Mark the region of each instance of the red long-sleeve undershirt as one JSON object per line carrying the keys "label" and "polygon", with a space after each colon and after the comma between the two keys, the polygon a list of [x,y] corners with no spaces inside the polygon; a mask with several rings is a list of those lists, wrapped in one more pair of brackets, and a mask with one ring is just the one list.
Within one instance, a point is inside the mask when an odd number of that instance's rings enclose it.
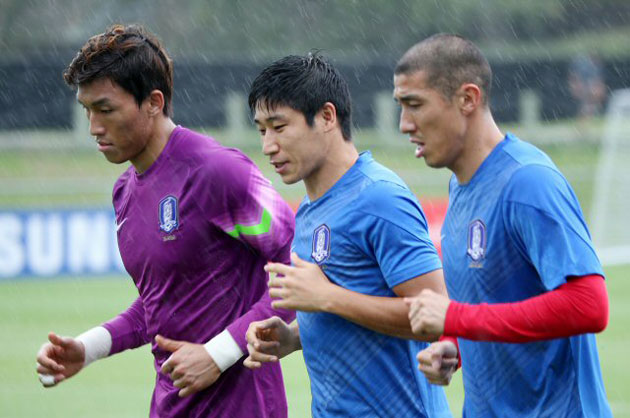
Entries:
{"label": "red long-sleeve undershirt", "polygon": [[589,275],[580,277],[571,277],[566,283],[551,291],[519,302],[492,304],[468,304],[451,301],[446,314],[444,335],[480,341],[523,343],[571,336],[584,333],[594,333],[603,331],[607,325],[609,312],[608,299],[604,278],[598,275]]}

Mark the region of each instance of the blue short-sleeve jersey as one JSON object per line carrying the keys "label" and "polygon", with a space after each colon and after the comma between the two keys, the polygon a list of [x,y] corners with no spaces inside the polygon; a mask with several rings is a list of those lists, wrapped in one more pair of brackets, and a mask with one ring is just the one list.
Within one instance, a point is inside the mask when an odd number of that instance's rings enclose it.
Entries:
{"label": "blue short-sleeve jersey", "polygon": [[[366,151],[331,189],[313,203],[306,198],[299,207],[296,218],[296,233],[292,248],[303,259],[317,263],[332,282],[351,290],[365,294],[381,296],[395,296],[394,287],[418,276],[441,268],[441,263],[428,234],[427,223],[419,203],[401,179],[388,169],[375,162],[370,153]],[[304,357],[311,383],[313,417],[449,417],[450,413],[442,388],[429,384],[418,371],[415,357],[418,351],[426,347],[425,343],[396,338],[375,332],[333,314],[297,312]]]}
{"label": "blue short-sleeve jersey", "polygon": [[[484,161],[468,184],[459,185],[454,175],[450,183],[449,205],[442,231],[442,249],[445,278],[450,298],[467,303],[496,303],[520,301],[551,290],[566,282],[567,277],[603,273],[576,197],[568,183],[549,158],[539,149],[508,134]],[[548,417],[611,417],[604,389],[594,335],[585,334],[572,337],[522,344],[479,342],[459,339],[462,360],[465,393],[464,416],[473,417],[525,416]]]}

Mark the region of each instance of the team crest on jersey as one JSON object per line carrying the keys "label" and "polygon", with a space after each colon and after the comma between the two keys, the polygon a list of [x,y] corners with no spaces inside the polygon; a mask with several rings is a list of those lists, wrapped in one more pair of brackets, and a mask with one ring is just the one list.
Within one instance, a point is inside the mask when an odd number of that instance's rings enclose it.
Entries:
{"label": "team crest on jersey", "polygon": [[169,195],[160,201],[159,206],[159,215],[160,229],[166,233],[170,233],[174,230],[179,227],[178,206],[178,202],[176,197]]}
{"label": "team crest on jersey", "polygon": [[477,219],[470,223],[468,230],[467,253],[471,258],[473,262],[470,266],[477,267],[481,267],[480,263],[485,257],[487,238],[487,233],[485,224],[479,219]]}
{"label": "team crest on jersey", "polygon": [[324,224],[314,230],[312,242],[312,252],[311,256],[317,264],[321,264],[329,258],[330,254],[330,239],[331,233],[329,227]]}

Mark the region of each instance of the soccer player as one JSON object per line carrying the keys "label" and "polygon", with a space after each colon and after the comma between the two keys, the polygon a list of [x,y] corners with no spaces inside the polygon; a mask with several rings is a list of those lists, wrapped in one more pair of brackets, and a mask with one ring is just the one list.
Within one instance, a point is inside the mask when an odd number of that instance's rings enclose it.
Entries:
{"label": "soccer player", "polygon": [[276,315],[292,321],[292,312],[272,310],[264,265],[269,260],[288,262],[294,229],[293,213],[251,161],[238,150],[222,146],[213,139],[174,124],[170,116],[173,79],[172,61],[157,38],[139,26],[114,25],[103,33],[90,38],[64,72],[64,80],[71,86],[78,87],[77,99],[86,109],[91,133],[106,159],[113,163],[132,162],[114,185],[113,196],[119,249],[126,269],[134,281],[140,295],[127,310],[113,319],[74,338],[49,334],[49,343],[43,345],[37,356],[37,370],[44,385],[52,386],[72,376],[97,359],[152,342],[157,378],[150,409],[151,417],[287,417],[287,408],[280,368],[276,364],[255,374],[238,362],[246,351],[245,333],[250,322]]}
{"label": "soccer player", "polygon": [[[448,167],[453,173],[449,188],[449,205],[442,231],[442,249],[445,279],[450,300],[427,289],[410,303],[410,318],[413,329],[418,335],[442,333],[458,338],[461,355],[465,395],[464,416],[477,417],[547,416],[552,417],[611,417],[611,412],[605,394],[594,335],[606,327],[608,316],[608,304],[602,268],[596,255],[578,202],[569,184],[550,159],[540,150],[508,133],[504,135],[494,121],[489,106],[492,77],[490,65],[475,45],[459,36],[439,34],[418,43],[405,53],[396,66],[394,80],[394,97],[401,104],[400,128],[416,146],[415,154],[433,168]],[[452,342],[440,341],[419,353],[420,368],[433,383],[447,384],[455,368],[440,366],[443,359],[453,360],[458,350]]]}
{"label": "soccer player", "polygon": [[[351,101],[347,83],[332,65],[316,53],[305,56],[288,56],[269,65],[254,81],[250,91],[249,104],[262,138],[263,151],[286,184],[304,181],[307,194],[298,208],[291,266],[280,263],[269,263],[265,270],[280,274],[270,280],[270,295],[275,298],[274,307],[298,310],[297,323],[289,325],[279,317],[252,323],[248,331],[249,355],[244,364],[256,369],[266,362],[273,362],[293,351],[302,349],[311,383],[313,417],[347,416],[360,417],[441,417],[450,415],[443,390],[429,384],[413,365],[413,355],[427,343],[413,340],[403,297],[415,295],[424,289],[431,289],[438,294],[445,294],[440,260],[428,234],[426,219],[417,200],[400,178],[374,160],[370,152],[358,153],[351,139]],[[422,337],[433,341],[438,335]]]}

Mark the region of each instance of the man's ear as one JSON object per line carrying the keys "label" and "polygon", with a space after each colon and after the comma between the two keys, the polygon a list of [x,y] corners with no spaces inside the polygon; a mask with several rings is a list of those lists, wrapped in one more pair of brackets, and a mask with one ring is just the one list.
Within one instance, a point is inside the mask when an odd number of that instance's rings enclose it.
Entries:
{"label": "man's ear", "polygon": [[165,103],[165,99],[163,94],[159,89],[155,89],[150,92],[148,99],[147,97],[148,103],[148,111],[150,116],[156,116],[162,113]]}
{"label": "man's ear", "polygon": [[473,83],[467,83],[462,85],[456,94],[458,100],[458,104],[461,110],[464,115],[469,115],[478,108],[483,105],[483,93],[479,86]]}
{"label": "man's ear", "polygon": [[334,104],[330,102],[326,102],[322,107],[319,112],[324,122],[324,129],[326,132],[335,128],[338,126],[337,121],[337,113],[336,108]]}

